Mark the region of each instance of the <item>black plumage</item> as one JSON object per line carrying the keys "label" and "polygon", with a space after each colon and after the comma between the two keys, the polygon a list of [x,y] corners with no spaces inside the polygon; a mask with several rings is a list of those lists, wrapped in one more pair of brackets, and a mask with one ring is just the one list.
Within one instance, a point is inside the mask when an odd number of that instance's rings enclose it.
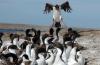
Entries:
{"label": "black plumage", "polygon": [[61,4],[61,9],[63,9],[66,13],[66,10],[69,14],[70,13],[72,9],[71,8],[68,1],[64,2],[66,3]]}

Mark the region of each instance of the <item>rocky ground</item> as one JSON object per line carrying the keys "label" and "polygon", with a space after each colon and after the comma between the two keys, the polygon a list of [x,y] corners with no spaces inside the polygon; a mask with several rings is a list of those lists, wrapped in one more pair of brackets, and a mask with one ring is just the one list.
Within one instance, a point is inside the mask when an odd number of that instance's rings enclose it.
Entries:
{"label": "rocky ground", "polygon": [[87,65],[100,65],[100,31],[90,31],[89,33],[88,31],[88,35],[87,32],[85,32],[83,33],[87,35],[85,35],[77,39],[78,43],[86,48],[87,49],[83,50],[82,51],[83,56],[87,59]]}

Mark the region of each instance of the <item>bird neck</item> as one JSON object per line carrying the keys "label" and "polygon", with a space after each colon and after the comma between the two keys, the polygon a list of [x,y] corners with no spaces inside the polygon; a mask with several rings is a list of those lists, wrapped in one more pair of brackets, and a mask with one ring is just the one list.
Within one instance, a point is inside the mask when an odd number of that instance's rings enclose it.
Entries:
{"label": "bird neck", "polygon": [[53,15],[54,21],[56,19],[60,19],[61,14],[61,10],[59,9],[58,11],[54,6],[53,8]]}
{"label": "bird neck", "polygon": [[36,59],[36,55],[35,50],[33,47],[31,50],[31,59],[34,60]]}
{"label": "bird neck", "polygon": [[14,38],[13,43],[15,45],[17,45],[18,39],[19,38]]}
{"label": "bird neck", "polygon": [[28,44],[26,47],[26,53],[29,57],[30,60],[31,56],[31,44]]}
{"label": "bird neck", "polygon": [[45,43],[43,41],[45,40],[42,40],[42,36],[40,36],[40,43],[41,45]]}
{"label": "bird neck", "polygon": [[48,37],[44,40],[45,44],[49,44],[48,41],[50,38],[51,37]]}

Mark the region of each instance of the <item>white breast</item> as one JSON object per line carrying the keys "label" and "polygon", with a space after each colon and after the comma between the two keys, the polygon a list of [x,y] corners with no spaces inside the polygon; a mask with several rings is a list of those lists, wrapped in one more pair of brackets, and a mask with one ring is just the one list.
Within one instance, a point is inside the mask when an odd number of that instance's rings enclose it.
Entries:
{"label": "white breast", "polygon": [[36,60],[36,58],[35,49],[33,47],[31,50],[31,60],[33,60],[31,61]]}
{"label": "white breast", "polygon": [[62,51],[58,48],[57,47],[57,52],[54,63],[52,64],[55,65],[65,65],[67,64],[62,61],[60,56],[61,56]]}
{"label": "white breast", "polygon": [[75,47],[71,50],[70,55],[68,61],[68,65],[79,65],[75,58],[76,56],[76,47]]}
{"label": "white breast", "polygon": [[71,46],[67,46],[66,51],[66,57],[68,60],[72,47]]}
{"label": "white breast", "polygon": [[61,21],[61,11],[56,9],[57,8],[53,7],[53,17],[56,22],[57,22]]}
{"label": "white breast", "polygon": [[66,56],[67,58],[66,51],[66,50],[65,47],[62,55],[62,58],[67,65],[67,60]]}
{"label": "white breast", "polygon": [[26,47],[26,53],[28,56],[30,60],[31,57],[31,44],[28,44]]}

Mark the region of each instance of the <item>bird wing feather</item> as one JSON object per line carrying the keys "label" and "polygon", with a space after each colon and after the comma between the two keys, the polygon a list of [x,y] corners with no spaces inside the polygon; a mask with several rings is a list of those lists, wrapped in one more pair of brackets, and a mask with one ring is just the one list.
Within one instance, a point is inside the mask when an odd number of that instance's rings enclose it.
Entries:
{"label": "bird wing feather", "polygon": [[48,13],[52,11],[53,9],[53,5],[48,3],[46,3],[44,11],[44,13]]}
{"label": "bird wing feather", "polygon": [[70,13],[72,9],[71,8],[68,1],[67,1],[62,4],[61,5],[61,9],[63,9],[66,13],[66,10],[69,14]]}

